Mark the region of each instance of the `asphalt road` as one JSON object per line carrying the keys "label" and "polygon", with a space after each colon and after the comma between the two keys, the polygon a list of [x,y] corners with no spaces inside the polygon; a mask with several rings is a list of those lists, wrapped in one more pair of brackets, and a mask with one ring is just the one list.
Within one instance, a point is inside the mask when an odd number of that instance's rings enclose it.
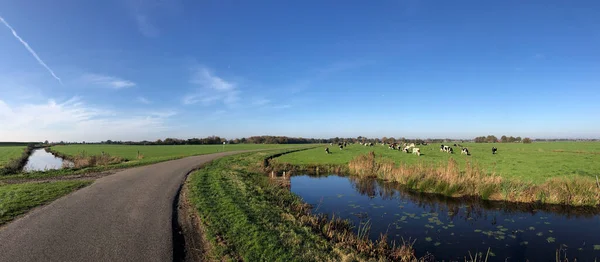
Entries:
{"label": "asphalt road", "polygon": [[128,169],[99,179],[89,186],[57,200],[46,206],[34,210],[0,229],[0,261],[173,261],[172,219],[173,203],[179,188],[188,172],[202,164],[223,156],[240,153],[239,151],[189,157],[181,159]]}

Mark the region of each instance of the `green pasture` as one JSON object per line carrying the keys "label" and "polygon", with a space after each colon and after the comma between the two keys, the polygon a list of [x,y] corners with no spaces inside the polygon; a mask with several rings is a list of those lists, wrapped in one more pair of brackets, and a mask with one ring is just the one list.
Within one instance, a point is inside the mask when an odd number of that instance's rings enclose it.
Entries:
{"label": "green pasture", "polygon": [[25,146],[0,146],[0,168],[4,167],[4,166],[12,160],[19,158],[23,153]]}
{"label": "green pasture", "polygon": [[143,156],[143,160],[149,160],[157,158],[168,158],[181,157],[230,151],[244,150],[267,149],[288,148],[302,146],[304,145],[276,144],[238,144],[216,145],[96,145],[66,145],[54,146],[50,148],[62,154],[74,156],[84,152],[89,155],[99,155],[103,152],[115,156],[121,157],[130,160],[137,160],[138,152]]}
{"label": "green pasture", "polygon": [[20,215],[37,206],[48,203],[60,197],[85,186],[91,184],[91,181],[57,181],[59,182],[37,183],[28,183],[8,185],[0,185],[0,225],[8,222]]}
{"label": "green pasture", "polygon": [[[331,146],[327,145],[313,149],[284,155],[274,160],[280,163],[286,163],[302,165],[311,164],[334,164],[345,165],[352,159],[358,155],[374,151],[376,155],[384,158],[391,159],[397,163],[414,164],[421,162],[427,164],[446,164],[449,158],[454,158],[460,166],[464,167],[467,161],[479,166],[488,172],[510,178],[516,178],[537,183],[543,182],[547,179],[552,177],[581,175],[591,177],[600,176],[600,142],[541,142],[532,144],[512,143],[461,143],[461,145],[467,147],[472,155],[460,155],[460,148],[452,145],[455,143],[445,143],[454,147],[454,155],[439,151],[441,143],[425,145],[419,145],[422,155],[418,156],[390,149],[386,146],[378,145],[368,147],[357,144],[353,144],[341,150],[335,145]],[[492,146],[498,148],[497,154],[493,155],[491,151]],[[324,147],[329,147],[331,154],[327,155]]]}

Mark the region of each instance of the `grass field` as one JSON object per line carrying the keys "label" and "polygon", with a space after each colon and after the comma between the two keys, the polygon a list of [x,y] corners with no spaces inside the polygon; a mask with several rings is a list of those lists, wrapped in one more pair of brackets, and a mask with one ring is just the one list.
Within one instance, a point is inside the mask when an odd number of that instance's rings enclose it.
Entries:
{"label": "grass field", "polygon": [[83,152],[90,155],[99,155],[103,152],[129,160],[137,160],[138,152],[143,156],[142,160],[149,160],[159,158],[168,158],[215,153],[227,151],[263,149],[271,149],[296,147],[304,145],[272,144],[230,144],[226,145],[150,145],[146,146],[142,145],[63,145],[50,147],[51,149],[60,153],[73,156]]}
{"label": "grass field", "polygon": [[[577,175],[591,177],[600,176],[600,142],[541,142],[532,144],[510,143],[483,144],[475,143],[463,143],[462,145],[468,147],[471,154],[470,156],[460,155],[460,148],[454,147],[455,152],[451,155],[440,151],[440,144],[419,145],[422,153],[420,157],[395,150],[391,150],[381,145],[375,145],[371,147],[366,147],[358,144],[350,145],[342,151],[335,146],[329,146],[332,154],[326,155],[323,146],[313,149],[284,155],[274,160],[278,163],[288,163],[296,165],[325,164],[347,165],[352,159],[359,155],[374,151],[376,155],[392,160],[397,163],[413,164],[422,163],[431,163],[440,164],[447,163],[449,158],[454,158],[461,169],[465,167],[467,159],[473,164],[477,164],[487,172],[496,174],[506,178],[514,178],[533,183],[542,183],[551,177],[572,177]],[[491,146],[497,147],[498,151],[496,155],[491,154]]]}
{"label": "grass field", "polygon": [[59,181],[61,182],[39,183],[28,183],[9,185],[0,185],[0,225],[6,223],[34,207],[45,204],[51,201],[82,187],[89,185],[92,181]]}
{"label": "grass field", "polygon": [[[59,177],[77,175],[100,172],[113,169],[128,168],[145,165],[176,159],[188,156],[215,153],[223,151],[223,145],[152,145],[146,146],[124,145],[67,145],[63,146],[54,146],[49,149],[67,157],[76,156],[83,152],[87,155],[100,155],[104,152],[113,156],[121,157],[129,161],[107,165],[101,165],[72,169],[60,169],[16,174],[0,176],[0,181],[5,180],[17,180],[40,179],[54,177]],[[225,145],[225,151],[266,149],[293,148],[311,147],[316,145],[298,144],[238,144],[234,145]],[[137,157],[138,149],[143,158],[139,159]]]}
{"label": "grass field", "polygon": [[24,150],[27,147],[23,146],[0,146],[0,168],[4,167],[7,164],[12,160],[19,158],[22,154]]}
{"label": "grass field", "polygon": [[208,255],[210,261],[228,261],[232,260],[251,261],[365,261],[364,255],[372,256],[373,261],[385,261],[374,258],[391,258],[398,262],[403,255],[412,258],[410,247],[402,246],[390,247],[385,241],[374,243],[367,239],[358,237],[347,222],[338,219],[328,220],[323,217],[317,217],[312,214],[309,207],[298,197],[285,188],[279,187],[271,183],[261,170],[263,159],[274,152],[261,152],[233,156],[217,160],[190,175],[186,183],[187,197],[199,214],[205,236],[212,245],[212,254]]}

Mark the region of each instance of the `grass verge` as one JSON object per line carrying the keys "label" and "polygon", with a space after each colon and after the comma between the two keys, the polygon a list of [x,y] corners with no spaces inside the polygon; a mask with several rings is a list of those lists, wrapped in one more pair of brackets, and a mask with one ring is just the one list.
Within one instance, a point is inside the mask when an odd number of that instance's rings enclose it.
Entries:
{"label": "grass verge", "polygon": [[3,162],[7,162],[0,167],[0,176],[2,176],[19,173],[27,163],[28,158],[31,154],[34,149],[35,149],[33,145],[27,145],[22,151],[20,155],[16,154],[16,150],[20,150],[22,147],[0,147],[0,152],[8,159],[3,159]]}
{"label": "grass verge", "polygon": [[438,193],[450,196],[476,196],[486,200],[498,200],[527,203],[538,202],[549,204],[557,204],[579,206],[600,206],[600,188],[593,178],[581,176],[552,178],[543,183],[535,183],[501,177],[493,173],[487,173],[480,167],[467,161],[466,167],[460,169],[454,159],[448,159],[447,163],[434,164],[420,162],[416,164],[398,164],[387,158],[376,157],[374,151],[364,155],[359,155],[348,163],[350,174],[361,177],[371,177],[399,183],[413,190],[429,193]]}
{"label": "grass verge", "polygon": [[234,156],[216,160],[190,175],[185,185],[188,199],[199,215],[205,236],[211,244],[209,260],[280,261],[372,261],[389,260],[416,261],[411,245],[390,245],[384,235],[379,241],[372,242],[366,237],[368,228],[358,228],[359,235],[355,234],[356,229],[347,221],[336,218],[329,219],[325,216],[312,215],[310,206],[304,203],[300,198],[284,188],[276,186],[263,174],[264,160],[274,153],[261,152]]}
{"label": "grass verge", "polygon": [[[113,170],[122,169],[146,165],[198,155],[214,153],[219,152],[213,152],[215,147],[205,148],[202,146],[173,146],[176,148],[167,147],[171,151],[178,149],[175,147],[181,147],[181,151],[166,153],[162,156],[156,152],[161,146],[145,146],[148,147],[153,147],[151,153],[157,156],[136,158],[122,162],[118,162],[124,160],[117,154],[113,151],[128,146],[119,146],[105,152],[106,160],[96,161],[88,159],[91,157],[97,157],[96,153],[97,149],[88,151],[74,151],[73,155],[66,154],[64,150],[56,150],[56,148],[50,148],[46,150],[59,157],[67,159],[74,160],[74,156],[81,155],[81,163],[94,163],[94,166],[84,165],[80,165],[76,167],[52,170],[31,172],[0,176],[0,181],[22,181],[26,181],[32,179],[41,179],[74,176],[81,176]],[[225,151],[240,150],[265,149],[271,149],[286,146],[286,148],[311,148],[315,145],[244,145],[237,146],[235,145],[228,148],[226,146]],[[197,150],[191,150],[190,147],[195,147]],[[120,160],[110,161],[117,158]],[[132,148],[126,151],[132,151]],[[90,148],[95,149],[92,145]]]}
{"label": "grass verge", "polygon": [[92,183],[91,181],[62,181],[58,182],[38,183],[28,183],[8,185],[0,185],[0,225],[8,222],[14,219],[18,216],[37,206],[45,204],[67,194]]}

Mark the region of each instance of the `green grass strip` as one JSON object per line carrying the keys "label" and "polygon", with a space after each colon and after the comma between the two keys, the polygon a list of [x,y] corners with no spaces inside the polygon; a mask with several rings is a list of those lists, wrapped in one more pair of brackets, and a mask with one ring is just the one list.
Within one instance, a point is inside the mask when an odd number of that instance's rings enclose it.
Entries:
{"label": "green grass strip", "polygon": [[34,207],[48,203],[75,190],[86,186],[92,183],[91,181],[57,181],[59,182],[37,183],[30,183],[6,185],[0,185],[0,225],[1,225],[10,221]]}
{"label": "green grass strip", "polygon": [[[226,257],[248,261],[319,261],[332,260],[332,248],[330,244],[294,218],[286,207],[301,202],[300,198],[283,189],[270,185],[266,176],[248,171],[248,167],[254,166],[270,153],[256,153],[229,157],[215,161],[198,171],[192,173],[188,181],[189,199],[197,210],[205,225],[208,239],[213,243],[217,257]],[[219,244],[215,236],[219,236],[223,243]]]}

